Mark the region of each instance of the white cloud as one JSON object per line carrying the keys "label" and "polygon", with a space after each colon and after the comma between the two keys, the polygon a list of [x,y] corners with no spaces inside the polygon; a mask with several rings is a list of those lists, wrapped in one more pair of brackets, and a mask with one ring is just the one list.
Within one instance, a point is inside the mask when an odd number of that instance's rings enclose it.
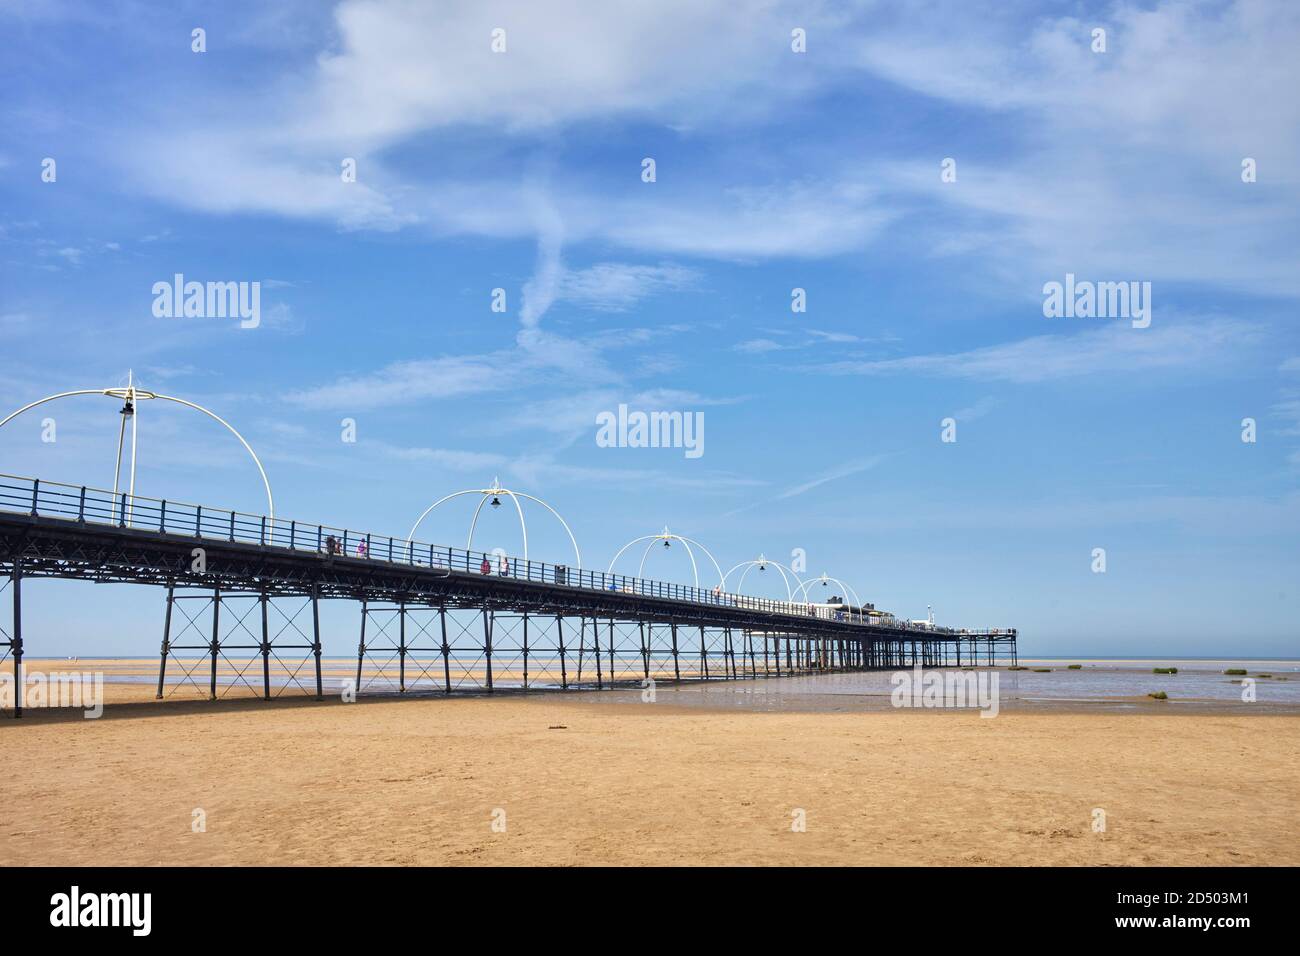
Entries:
{"label": "white cloud", "polygon": [[873,469],[889,457],[883,454],[842,464],[812,479],[799,484],[775,496],[772,500],[782,500],[801,495],[829,483]]}
{"label": "white cloud", "polygon": [[515,387],[520,381],[512,372],[509,353],[494,353],[477,356],[445,357],[394,362],[371,374],[346,377],[341,381],[292,392],[286,397],[290,402],[308,409],[361,410],[415,403],[428,400],[487,393]]}
{"label": "white cloud", "polygon": [[986,396],[978,400],[972,405],[958,410],[953,416],[958,422],[969,422],[977,420],[985,416],[996,407],[1001,404],[1001,399]]}
{"label": "white cloud", "polygon": [[[312,138],[336,138],[345,130],[350,139],[371,143],[390,142],[423,129],[468,124],[520,129],[560,125],[596,117],[625,114],[652,116],[671,107],[670,115],[710,113],[723,102],[740,110],[756,98],[739,94],[759,88],[769,97],[800,83],[785,71],[773,70],[789,32],[789,14],[798,8],[804,27],[828,21],[818,8],[753,0],[717,5],[684,0],[592,4],[581,0],[554,0],[545,4],[520,4],[503,0],[465,0],[429,6],[404,2],[346,1],[336,7],[338,51],[322,56],[313,88],[306,94],[298,131]],[[498,26],[506,30],[507,53],[492,53],[490,32]]]}
{"label": "white cloud", "polygon": [[762,354],[778,351],[795,349],[801,347],[797,345],[784,344],[765,338],[758,338],[743,341],[733,346],[733,350],[748,354]]}
{"label": "white cloud", "polygon": [[[930,97],[985,111],[987,122],[1026,129],[1023,148],[1009,156],[965,155],[956,143],[942,153],[958,160],[957,182],[940,183],[937,156],[930,162],[878,164],[879,174],[897,187],[952,206],[929,246],[938,254],[983,251],[1010,272],[1099,272],[1098,278],[1178,279],[1273,293],[1300,294],[1290,210],[1300,196],[1296,179],[1282,173],[1300,159],[1300,100],[1275,94],[1298,84],[1294,51],[1300,43],[1300,9],[1291,3],[1243,2],[1220,4],[1163,2],[1150,9],[1121,4],[1086,22],[1070,18],[1026,21],[1024,10],[1014,5],[970,8],[939,18],[909,16],[897,24],[886,18],[856,41],[863,67]],[[1095,24],[1108,29],[1107,53],[1092,53],[1089,33]],[[1240,165],[1244,157],[1257,159],[1259,182],[1243,184]],[[953,211],[968,215],[954,224]],[[1214,242],[1204,241],[1210,223]]]}
{"label": "white cloud", "polygon": [[1024,383],[1044,382],[1085,375],[1228,366],[1245,350],[1258,344],[1262,335],[1256,326],[1236,320],[1213,320],[1209,321],[1154,324],[1148,329],[1133,329],[1127,324],[1114,323],[1075,334],[1046,334],[999,345],[976,348],[962,352],[925,354],[883,360],[843,361],[818,366],[818,371],[854,375],[918,374],[941,377]]}
{"label": "white cloud", "polygon": [[400,461],[434,465],[441,469],[463,472],[478,472],[502,467],[510,462],[507,457],[499,454],[450,449],[422,447],[401,447],[380,441],[370,440],[366,445],[384,455]]}
{"label": "white cloud", "polygon": [[699,273],[694,270],[669,264],[653,266],[624,263],[604,262],[578,271],[566,271],[560,283],[559,296],[566,301],[600,311],[625,311],[643,299],[662,292],[679,291],[690,287],[699,279]]}
{"label": "white cloud", "polygon": [[869,457],[846,462],[773,496],[732,510],[724,514],[722,518],[728,518],[759,506],[800,496],[825,485],[871,470],[890,458],[891,454],[878,454]]}
{"label": "white cloud", "polygon": [[[932,254],[978,257],[994,267],[980,269],[1027,289],[1067,270],[1100,278],[1175,279],[1300,295],[1291,218],[1298,186],[1286,173],[1300,157],[1300,101],[1276,92],[1295,87],[1300,8],[1288,3],[1242,2],[1210,5],[1168,0],[1148,9],[1118,4],[1099,17],[1110,31],[1105,55],[1089,50],[1091,20],[1043,16],[1021,5],[969,4],[926,10],[749,0],[721,6],[676,0],[655,4],[465,0],[429,7],[400,0],[347,0],[337,5],[331,45],[311,64],[265,78],[264,108],[249,114],[243,89],[209,96],[183,120],[159,114],[106,146],[136,187],[183,206],[215,213],[248,212],[331,220],[348,229],[418,228],[430,235],[536,236],[555,251],[552,272],[539,268],[529,297],[526,329],[563,290],[560,244],[596,242],[648,253],[739,260],[836,256],[896,234]],[[927,139],[883,137],[844,123],[809,148],[783,126],[807,93],[877,90],[881,81],[964,110],[961,120]],[[626,190],[601,177],[562,175],[562,133],[605,121],[677,129],[686,144],[652,186],[636,182],[638,154],[630,157]],[[391,158],[432,131],[450,161],[429,176]],[[739,167],[702,136],[733,130],[753,162]],[[972,119],[1007,147],[971,156],[961,135]],[[794,57],[786,46],[792,21],[808,28],[817,55]],[[952,149],[960,165],[957,183],[940,184],[937,161]],[[1259,160],[1260,182],[1241,184],[1238,165],[1245,155]],[[358,182],[341,183],[338,162],[344,155],[358,159]],[[507,29],[508,53],[489,50],[493,26]],[[586,276],[589,283],[637,280],[612,274]],[[574,296],[588,293],[575,277]]]}

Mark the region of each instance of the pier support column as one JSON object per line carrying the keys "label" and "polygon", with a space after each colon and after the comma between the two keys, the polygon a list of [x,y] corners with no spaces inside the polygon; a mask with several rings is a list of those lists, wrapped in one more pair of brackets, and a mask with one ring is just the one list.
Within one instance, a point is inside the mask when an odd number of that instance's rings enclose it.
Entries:
{"label": "pier support column", "polygon": [[646,626],[646,622],[639,622],[640,649],[643,660],[643,671],[644,679],[648,681],[650,676],[649,669],[649,648],[647,640]]}
{"label": "pier support column", "polygon": [[522,616],[523,620],[523,645],[522,649],[523,667],[523,689],[527,692],[529,683],[529,659],[528,628],[529,620],[527,611],[524,611]]}
{"label": "pier support column", "polygon": [[484,637],[484,654],[486,665],[486,688],[489,693],[493,693],[492,646],[492,636],[493,612],[485,608],[482,613],[483,617]]}
{"label": "pier support column", "polygon": [[357,695],[360,695],[362,684],[363,665],[366,651],[366,629],[368,614],[368,599],[363,596],[361,609],[362,611],[355,685]]}
{"label": "pier support column", "polygon": [[[561,665],[561,680],[562,690],[567,690],[568,686],[566,652],[564,643],[563,620],[563,616],[557,613],[556,617],[557,639]],[[582,639],[580,630],[580,649]]]}
{"label": "pier support column", "polygon": [[405,601],[400,601],[399,606],[399,642],[398,646],[399,666],[399,693],[404,693],[406,689],[405,682],[406,642],[406,616]]}
{"label": "pier support column", "polygon": [[675,681],[680,682],[680,675],[677,634],[677,624],[675,621],[670,624],[671,630],[671,639]]}
{"label": "pier support column", "polygon": [[210,700],[217,701],[217,676],[220,641],[219,636],[219,622],[221,598],[220,588],[214,589],[213,600],[213,615],[210,650]]}
{"label": "pier support column", "polygon": [[441,632],[441,650],[444,668],[444,685],[445,693],[450,694],[451,690],[449,663],[449,653],[450,649],[447,636],[446,613],[445,604],[439,604],[439,613]]}
{"label": "pier support column", "polygon": [[10,645],[13,657],[14,683],[14,718],[21,718],[23,711],[24,688],[22,669],[23,647],[21,601],[21,558],[15,558],[11,574],[12,602],[13,615]]}
{"label": "pier support column", "polygon": [[261,589],[260,599],[261,633],[261,647],[263,679],[264,700],[271,700],[270,669],[269,661],[271,650],[269,631],[268,608],[269,600],[265,585]]}
{"label": "pier support column", "polygon": [[315,672],[316,694],[316,700],[323,701],[322,656],[322,649],[319,614],[319,584],[313,583],[311,596],[313,628],[313,651]]}
{"label": "pier support column", "polygon": [[608,645],[610,682],[611,690],[614,686],[616,681],[615,658],[614,639],[615,625],[613,620],[611,619],[608,626]]}
{"label": "pier support column", "polygon": [[169,583],[167,589],[166,607],[164,623],[164,631],[161,645],[159,674],[156,692],[156,699],[163,700],[166,664],[170,651],[170,638],[174,599],[174,585]]}
{"label": "pier support column", "polygon": [[[579,648],[577,675],[577,683],[581,685],[585,661],[585,644],[586,622],[585,616],[580,617]],[[602,681],[601,677],[602,671],[598,646],[595,656],[598,673],[597,690],[602,689]]]}

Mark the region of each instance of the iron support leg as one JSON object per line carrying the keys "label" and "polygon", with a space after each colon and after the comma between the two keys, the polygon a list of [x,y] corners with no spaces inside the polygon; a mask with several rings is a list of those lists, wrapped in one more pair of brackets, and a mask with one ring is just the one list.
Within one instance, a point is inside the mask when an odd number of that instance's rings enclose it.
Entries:
{"label": "iron support leg", "polygon": [[486,666],[486,688],[489,693],[493,692],[492,649],[492,628],[494,612],[485,608],[483,612],[484,638],[484,651]]}
{"label": "iron support leg", "polygon": [[210,683],[210,700],[215,701],[217,697],[217,679],[219,648],[219,622],[221,598],[219,589],[215,589],[213,599],[213,619],[211,640]]}
{"label": "iron support leg", "polygon": [[609,623],[608,632],[608,646],[609,662],[610,684],[612,690],[616,681],[615,672],[614,630],[615,628],[614,621],[611,619]]}
{"label": "iron support leg", "polygon": [[523,660],[523,689],[527,691],[529,680],[529,658],[528,627],[529,619],[526,610],[523,614],[523,648],[522,652]]}
{"label": "iron support leg", "polygon": [[368,599],[362,598],[362,610],[355,686],[358,697],[362,684],[362,676],[366,645],[365,644],[366,629],[368,614]]}
{"label": "iron support leg", "polygon": [[446,614],[446,610],[445,605],[439,605],[439,611],[441,630],[441,649],[444,666],[444,687],[447,694],[451,694],[451,688],[449,664],[449,646],[447,637]]}
{"label": "iron support leg", "polygon": [[677,625],[674,621],[671,625],[672,652],[673,656],[675,681],[681,682],[678,651]]}
{"label": "iron support leg", "polygon": [[323,700],[323,686],[321,660],[322,652],[319,613],[319,584],[313,584],[312,591],[313,643],[313,650],[315,666],[316,697],[317,701]]}
{"label": "iron support leg", "polygon": [[22,669],[23,648],[21,602],[21,560],[16,558],[13,565],[12,576],[13,626],[11,638],[11,647],[13,654],[15,705],[14,718],[21,718],[23,710],[24,687]]}
{"label": "iron support leg", "polygon": [[405,637],[406,627],[406,614],[404,602],[399,602],[399,693],[404,693],[406,688],[405,681],[406,643]]}
{"label": "iron support leg", "polygon": [[174,600],[174,587],[169,584],[167,589],[166,606],[164,625],[164,632],[161,645],[159,674],[156,692],[156,699],[163,700],[166,663],[169,655],[170,647],[169,642]]}
{"label": "iron support leg", "polygon": [[[556,618],[557,636],[561,665],[562,690],[568,690],[567,670],[566,655],[564,643],[563,620],[562,615],[557,614]],[[580,647],[581,645],[581,633],[580,631]]]}
{"label": "iron support leg", "polygon": [[264,586],[260,598],[261,624],[262,637],[261,646],[262,659],[264,699],[271,700],[270,672],[269,660],[271,649],[269,634],[268,609],[269,599]]}

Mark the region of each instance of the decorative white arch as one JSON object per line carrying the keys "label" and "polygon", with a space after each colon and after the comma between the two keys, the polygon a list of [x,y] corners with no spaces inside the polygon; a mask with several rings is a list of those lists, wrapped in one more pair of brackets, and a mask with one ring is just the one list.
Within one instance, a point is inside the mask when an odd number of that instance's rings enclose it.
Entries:
{"label": "decorative white arch", "polygon": [[856,607],[861,608],[863,604],[855,591],[840,579],[826,575],[824,572],[819,578],[811,578],[801,583],[797,591],[801,599],[806,603],[813,603],[808,599],[807,590],[811,585],[820,583],[824,585],[835,583],[844,592],[846,597],[851,597]]}
{"label": "decorative white arch", "polygon": [[628,542],[615,554],[608,567],[607,573],[613,573],[614,567],[619,558],[631,547],[643,541],[649,541],[639,564],[637,577],[642,578],[644,574],[644,566],[654,542],[661,542],[668,548],[674,539],[682,543],[691,562],[694,587],[699,588],[698,566],[692,546],[700,549],[709,559],[718,574],[720,590],[725,590],[725,576],[719,564],[709,550],[696,540],[670,532],[666,525],[661,533],[642,536]]}
{"label": "decorative white arch", "polygon": [[[735,593],[741,593],[745,578],[750,571],[757,567],[760,572],[770,565],[776,568],[780,575],[787,591],[787,602],[794,603],[794,593],[790,583],[791,579],[797,582],[799,580],[794,571],[760,554],[759,558],[743,562],[730,569],[725,575],[725,579],[729,579],[732,574],[741,569],[745,568],[735,586]],[[724,584],[723,591],[727,590]]]}
{"label": "decorative white arch", "polygon": [[467,495],[481,495],[480,499],[473,513],[466,545],[466,550],[472,550],[472,543],[478,520],[484,506],[490,501],[496,505],[500,504],[499,497],[504,495],[510,498],[516,509],[519,518],[523,543],[523,559],[528,561],[528,538],[526,521],[520,499],[527,500],[543,507],[557,519],[570,539],[575,555],[577,570],[582,568],[580,551],[576,538],[565,520],[553,507],[543,500],[532,495],[502,487],[495,477],[491,487],[482,489],[466,489],[443,496],[425,509],[415,521],[408,536],[408,540],[414,541],[418,528],[428,515],[445,502]]}
{"label": "decorative white arch", "polygon": [[[128,494],[134,497],[136,469],[138,430],[137,426],[138,402],[145,400],[169,401],[198,411],[219,423],[235,437],[249,454],[258,470],[268,501],[268,519],[274,521],[274,504],[272,492],[266,472],[259,458],[244,437],[228,422],[207,408],[184,399],[138,388],[134,383],[133,372],[128,375],[128,385],[99,389],[79,389],[54,394],[23,406],[0,420],[0,428],[23,413],[44,404],[65,398],[83,395],[103,395],[124,401],[120,426],[113,489],[115,500],[119,489],[121,464],[125,440],[126,419],[131,418],[131,450],[129,472]],[[130,525],[133,502],[129,500],[126,521]]]}

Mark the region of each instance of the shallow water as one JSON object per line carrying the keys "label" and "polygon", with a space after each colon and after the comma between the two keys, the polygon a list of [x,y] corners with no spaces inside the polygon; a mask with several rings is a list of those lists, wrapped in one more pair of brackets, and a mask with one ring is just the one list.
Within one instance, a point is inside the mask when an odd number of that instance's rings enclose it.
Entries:
{"label": "shallow water", "polygon": [[[987,694],[995,674],[999,710],[1049,710],[1076,709],[1122,712],[1300,713],[1300,661],[1258,660],[1150,660],[1026,660],[1027,670],[973,668]],[[913,672],[864,672],[714,681],[655,682],[655,703],[680,706],[761,711],[818,712],[861,712],[894,710],[895,674]],[[614,704],[642,703],[644,689],[626,680],[615,690],[574,689],[573,700]],[[177,666],[168,668],[168,694],[186,684],[205,693],[209,678],[205,661],[187,661],[186,671],[193,668],[187,681]],[[407,693],[411,695],[441,695],[443,688],[439,673],[412,666],[408,671]],[[332,697],[351,684],[352,663],[340,659],[327,661],[324,691]],[[254,663],[241,677],[227,671],[217,675],[219,688],[243,685],[252,693],[261,692],[261,668]],[[397,693],[396,670],[365,674],[362,694]],[[271,674],[271,686],[276,689],[314,690],[314,675],[308,665],[292,680],[283,672]],[[155,684],[156,674],[114,673],[111,661],[102,671],[105,683]],[[471,676],[453,669],[453,685],[457,693],[483,693],[481,675]],[[1255,702],[1244,702],[1242,678],[1223,674],[1228,668],[1244,668],[1254,680]],[[518,678],[502,674],[495,683],[498,691],[512,693],[520,689]],[[533,687],[539,691],[558,690],[545,673],[534,676]],[[957,675],[958,668],[923,670],[922,674]],[[1178,667],[1177,675],[1153,674],[1153,667]],[[1168,701],[1152,701],[1146,695],[1164,690]],[[122,662],[134,670],[139,662]]]}
{"label": "shallow water", "polygon": [[[977,669],[977,673],[997,676],[998,706],[1002,709],[1084,709],[1117,712],[1166,707],[1173,711],[1190,707],[1224,713],[1300,713],[1300,662],[1142,661],[1083,663],[1078,670],[1068,669],[1069,660],[1027,663],[1029,668],[1047,668],[1050,672]],[[875,671],[725,682],[655,685],[656,703],[724,709],[819,712],[891,711],[895,672]],[[612,703],[641,702],[642,690],[622,689],[592,696],[593,700]],[[1224,669],[1243,667],[1254,680],[1255,702],[1244,702],[1241,678],[1224,675]],[[1154,667],[1178,667],[1178,674],[1160,675],[1151,672]],[[1147,694],[1164,690],[1168,701],[1149,700]],[[1260,673],[1275,675],[1268,679],[1255,676]]]}

